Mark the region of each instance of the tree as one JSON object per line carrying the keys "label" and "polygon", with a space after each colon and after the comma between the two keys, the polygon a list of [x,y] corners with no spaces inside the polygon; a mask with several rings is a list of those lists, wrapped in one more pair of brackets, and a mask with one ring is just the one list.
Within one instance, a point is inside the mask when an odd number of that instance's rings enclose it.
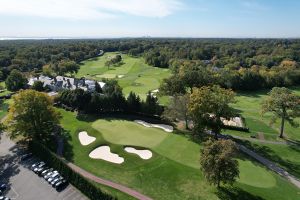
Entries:
{"label": "tree", "polygon": [[44,89],[43,84],[44,86],[43,82],[39,81],[35,81],[32,87],[32,89],[36,90],[37,91],[43,91]]}
{"label": "tree", "polygon": [[74,74],[72,73],[77,73],[80,67],[77,63],[73,61],[63,60],[59,62],[57,66],[58,70],[58,74],[61,75],[65,75],[67,73]]}
{"label": "tree", "polygon": [[147,95],[145,103],[144,100],[142,106],[142,111],[147,114],[150,115],[154,115],[158,113],[159,112],[159,108],[158,108],[159,106],[157,98],[152,95],[150,91],[149,91]]}
{"label": "tree", "polygon": [[280,133],[279,137],[281,138],[283,137],[285,121],[288,121],[291,126],[296,127],[298,126],[298,123],[294,121],[294,118],[299,117],[300,117],[300,97],[292,93],[292,91],[286,88],[282,87],[283,88],[275,87],[268,93],[269,96],[263,101],[262,106],[262,114],[264,114],[268,112],[272,112],[274,114],[273,115],[270,122],[271,124],[275,123],[278,118],[282,119],[281,120]]}
{"label": "tree", "polygon": [[10,107],[8,115],[5,123],[11,133],[12,137],[14,137],[18,135],[22,135],[31,139],[35,139],[41,141],[46,141],[52,133],[55,127],[59,124],[59,120],[61,116],[59,112],[54,109],[52,100],[47,94],[33,90],[24,90],[13,96],[13,102]]}
{"label": "tree", "polygon": [[234,112],[233,113],[233,108],[231,108],[229,104],[234,102],[235,93],[231,90],[221,88],[220,86],[215,85],[213,86],[206,86],[199,88],[194,88],[193,92],[190,96],[190,100],[188,106],[190,114],[194,123],[194,130],[199,133],[204,131],[206,129],[210,129],[215,135],[216,140],[217,137],[223,127],[223,123],[220,118],[224,118],[228,119],[233,116]]}
{"label": "tree", "polygon": [[128,98],[127,96],[127,106],[129,111],[132,112],[132,111],[135,112],[140,112],[141,108],[141,102],[140,97],[133,92],[132,91],[129,94]]}
{"label": "tree", "polygon": [[163,114],[164,117],[168,119],[174,120],[178,119],[183,120],[185,121],[185,125],[186,129],[189,129],[188,122],[189,118],[188,107],[190,94],[185,94],[187,95],[178,96],[174,96],[171,100],[170,104],[165,110]]}
{"label": "tree", "polygon": [[27,80],[25,76],[19,71],[15,69],[11,71],[11,72],[7,78],[5,82],[6,86],[7,89],[11,91],[16,91],[20,89],[25,88],[26,84],[27,84]]}
{"label": "tree", "polygon": [[200,158],[200,163],[203,170],[204,175],[208,182],[215,185],[219,188],[221,183],[227,184],[233,184],[239,176],[239,172],[238,161],[234,159],[237,149],[237,147],[233,141],[229,140],[225,140],[209,140],[206,142]]}

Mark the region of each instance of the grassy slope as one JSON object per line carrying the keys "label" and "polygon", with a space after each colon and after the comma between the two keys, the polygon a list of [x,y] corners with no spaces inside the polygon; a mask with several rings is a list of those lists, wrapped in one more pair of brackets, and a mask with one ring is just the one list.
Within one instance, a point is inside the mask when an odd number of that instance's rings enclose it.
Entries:
{"label": "grassy slope", "polygon": [[[269,123],[270,119],[270,113],[262,117],[260,114],[261,110],[261,103],[266,96],[267,91],[259,91],[261,92],[244,93],[237,95],[237,103],[233,105],[235,109],[239,110],[246,119],[247,126],[250,128],[250,133],[228,130],[224,133],[245,137],[249,137],[251,135],[256,135],[260,132],[264,134],[266,140],[278,140],[279,121],[271,127]],[[275,144],[265,144],[254,142],[247,142],[248,146],[258,152],[262,155],[273,161],[277,163],[288,171],[292,174],[300,178],[300,158],[299,156],[300,146],[277,145]],[[295,128],[291,127],[288,123],[286,123],[285,134],[288,138],[296,141],[300,141],[300,128]],[[294,87],[293,90],[296,94],[300,95],[300,87]],[[300,122],[299,117],[296,121]]]}
{"label": "grassy slope", "polygon": [[[239,160],[241,174],[235,188],[219,192],[208,184],[205,180],[199,169],[199,153],[201,146],[191,141],[187,138],[181,135],[166,133],[161,130],[150,128],[146,130],[141,125],[137,125],[132,122],[124,120],[106,119],[97,120],[89,119],[85,121],[76,119],[74,113],[68,112],[61,110],[63,115],[62,124],[65,129],[69,132],[70,137],[70,151],[65,154],[76,164],[95,174],[123,184],[133,188],[156,199],[247,199],[260,199],[255,196],[260,196],[266,199],[294,199],[298,198],[297,189],[281,178],[258,164],[244,157]],[[112,152],[117,153],[125,158],[125,162],[121,165],[112,164],[101,160],[92,160],[87,155],[95,148],[106,143],[111,146]],[[140,142],[139,146],[146,146],[152,150],[154,156],[149,160],[142,160],[134,154],[128,154],[123,151],[123,145],[133,144],[136,145],[139,140]],[[78,132],[81,130],[87,130],[89,134],[97,138],[96,142],[84,147],[80,145],[78,138]],[[109,137],[109,142],[104,139]],[[121,134],[121,140],[118,138]]]}
{"label": "grassy slope", "polygon": [[[259,91],[261,92],[242,93],[238,94],[237,98],[237,102],[232,106],[236,109],[246,118],[246,124],[250,129],[250,133],[246,133],[233,131],[229,131],[229,133],[236,134],[240,136],[248,137],[252,134],[253,136],[260,132],[264,133],[265,139],[270,140],[278,140],[277,135],[278,137],[278,131],[280,126],[279,119],[271,128],[270,123],[271,114],[268,113],[261,117],[261,104],[266,95],[268,91]],[[300,128],[295,128],[291,127],[287,122],[285,128],[285,133],[287,137],[293,140],[300,140]],[[300,87],[294,87],[293,90],[296,94],[300,95]],[[299,118],[295,121],[300,122]]]}
{"label": "grassy slope", "polygon": [[[138,94],[145,100],[146,92],[154,90],[158,88],[162,79],[166,78],[171,75],[168,69],[155,68],[150,66],[145,63],[143,58],[139,57],[140,58],[131,57],[125,54],[122,54],[124,64],[120,66],[110,67],[109,69],[105,66],[105,62],[108,58],[117,54],[117,53],[108,52],[104,54],[104,56],[99,57],[87,60],[82,62],[79,72],[75,75],[78,77],[85,77],[94,79],[98,80],[102,80],[102,78],[114,78],[118,79],[119,83],[123,89],[125,95],[128,95],[131,90]],[[121,75],[125,75],[121,78],[116,78]]]}

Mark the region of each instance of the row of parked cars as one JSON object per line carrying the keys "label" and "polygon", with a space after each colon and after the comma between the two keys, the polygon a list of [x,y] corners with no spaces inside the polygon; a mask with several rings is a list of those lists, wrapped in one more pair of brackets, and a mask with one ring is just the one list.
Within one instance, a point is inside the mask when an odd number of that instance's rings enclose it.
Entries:
{"label": "row of parked cars", "polygon": [[54,169],[47,166],[45,162],[41,161],[40,161],[31,165],[31,170],[37,174],[41,177],[42,177],[58,191],[61,191],[67,187],[68,183],[68,181],[61,176],[58,171]]}

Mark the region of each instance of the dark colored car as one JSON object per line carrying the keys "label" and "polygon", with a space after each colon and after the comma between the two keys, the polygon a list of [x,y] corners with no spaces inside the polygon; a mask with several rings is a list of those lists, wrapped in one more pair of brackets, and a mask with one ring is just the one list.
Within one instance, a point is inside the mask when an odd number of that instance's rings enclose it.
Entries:
{"label": "dark colored car", "polygon": [[67,180],[63,179],[63,180],[55,184],[55,187],[57,191],[61,191],[67,187],[69,183],[68,182]]}
{"label": "dark colored car", "polygon": [[25,154],[21,156],[20,157],[20,161],[24,161],[27,160],[33,156],[33,154],[32,153],[29,153]]}
{"label": "dark colored car", "polygon": [[0,183],[0,194],[4,192],[7,188],[7,185],[3,183]]}

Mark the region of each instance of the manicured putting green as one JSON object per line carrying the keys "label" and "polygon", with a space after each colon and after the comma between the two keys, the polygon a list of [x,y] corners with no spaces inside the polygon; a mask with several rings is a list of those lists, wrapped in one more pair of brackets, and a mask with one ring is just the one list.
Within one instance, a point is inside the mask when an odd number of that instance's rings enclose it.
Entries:
{"label": "manicured putting green", "polygon": [[100,119],[92,123],[92,127],[102,133],[103,138],[111,143],[117,144],[128,145],[132,145],[146,147],[153,147],[157,145],[165,139],[169,134],[159,129],[153,128],[148,128],[131,121],[124,120],[110,119]]}

